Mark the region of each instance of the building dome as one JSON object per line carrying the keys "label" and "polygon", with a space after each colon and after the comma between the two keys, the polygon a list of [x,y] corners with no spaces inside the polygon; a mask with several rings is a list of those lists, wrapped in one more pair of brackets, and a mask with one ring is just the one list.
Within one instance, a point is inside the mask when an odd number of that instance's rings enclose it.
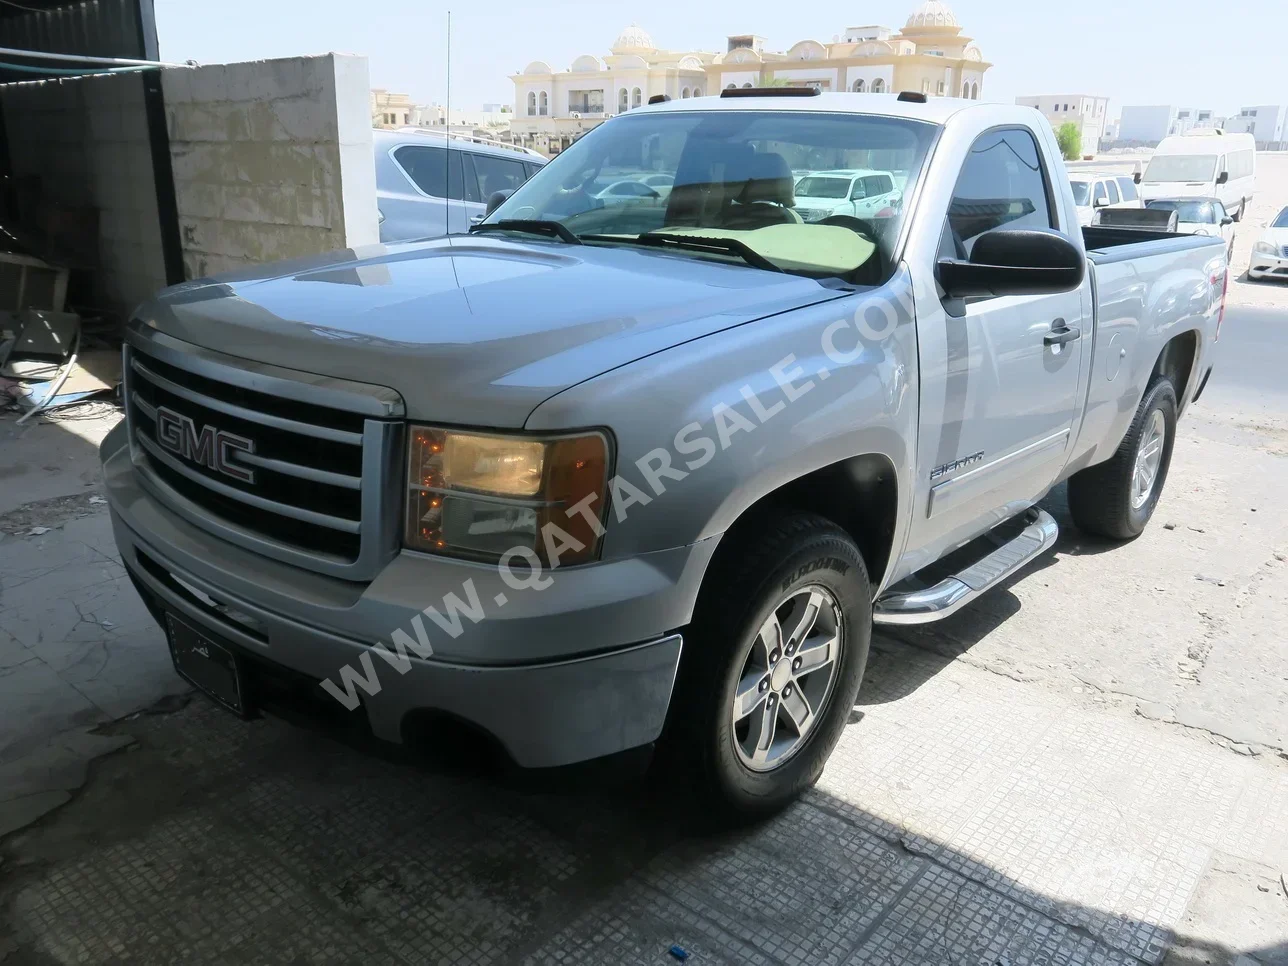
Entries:
{"label": "building dome", "polygon": [[905,24],[907,28],[933,27],[961,27],[950,8],[940,0],[925,0],[918,9],[914,11]]}
{"label": "building dome", "polygon": [[613,51],[626,50],[651,50],[655,49],[653,41],[647,31],[635,24],[630,24],[619,36],[612,47]]}

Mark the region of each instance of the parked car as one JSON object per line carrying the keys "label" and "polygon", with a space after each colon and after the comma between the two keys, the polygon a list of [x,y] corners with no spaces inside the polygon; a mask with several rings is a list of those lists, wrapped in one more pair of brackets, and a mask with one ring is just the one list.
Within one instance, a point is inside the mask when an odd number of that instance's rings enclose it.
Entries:
{"label": "parked car", "polygon": [[814,172],[795,181],[795,209],[806,222],[816,222],[835,215],[847,215],[867,219],[892,217],[903,197],[890,171],[858,170],[839,170]]}
{"label": "parked car", "polygon": [[[1053,130],[1031,109],[955,99],[860,98],[790,90],[653,104],[608,120],[571,145],[462,239],[441,237],[388,254],[347,252],[179,285],[143,305],[128,328],[124,364],[127,417],[101,444],[113,529],[125,568],[164,629],[179,674],[237,714],[285,705],[390,741],[448,741],[480,731],[521,767],[559,766],[664,744],[666,767],[686,775],[683,796],[742,817],[779,809],[815,781],[853,714],[874,624],[916,624],[947,618],[1053,546],[1059,528],[1038,502],[1065,480],[1073,522],[1089,534],[1125,541],[1144,531],[1166,482],[1178,421],[1211,374],[1224,304],[1227,256],[1220,240],[1080,228]],[[874,153],[907,176],[904,198],[876,240],[861,218],[820,225],[793,218],[793,162],[817,151],[861,168]],[[587,188],[610,163],[615,172],[675,171],[667,206],[602,206]]]}
{"label": "parked car", "polygon": [[595,196],[606,205],[641,204],[661,204],[664,198],[665,186],[653,187],[641,179],[628,179],[611,183]]}
{"label": "parked car", "polygon": [[1141,177],[1140,188],[1143,199],[1190,197],[1219,199],[1236,222],[1241,220],[1255,192],[1256,144],[1253,134],[1228,134],[1218,130],[1203,129],[1164,139],[1153,154]]}
{"label": "parked car", "polygon": [[1255,280],[1271,277],[1283,279],[1288,278],[1288,208],[1284,208],[1266,229],[1258,241],[1254,244],[1248,272],[1248,279]]}
{"label": "parked car", "polygon": [[548,160],[536,152],[498,141],[411,128],[396,131],[374,130],[373,135],[381,242],[393,242],[467,231],[470,225],[482,219],[487,202],[494,192],[517,189]]}
{"label": "parked car", "polygon": [[1112,174],[1077,171],[1069,176],[1079,224],[1085,227],[1093,224],[1095,212],[1102,208],[1139,208],[1142,204],[1131,177]]}
{"label": "parked car", "polygon": [[1234,222],[1218,199],[1187,199],[1154,199],[1146,202],[1146,209],[1173,211],[1177,214],[1177,231],[1181,233],[1221,237],[1226,242],[1228,254],[1232,254],[1235,234]]}

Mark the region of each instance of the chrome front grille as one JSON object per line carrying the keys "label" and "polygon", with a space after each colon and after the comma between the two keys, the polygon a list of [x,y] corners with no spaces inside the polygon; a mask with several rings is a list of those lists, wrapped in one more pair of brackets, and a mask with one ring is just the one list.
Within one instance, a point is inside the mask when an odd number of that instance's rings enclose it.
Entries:
{"label": "chrome front grille", "polygon": [[396,549],[400,492],[396,484],[401,450],[401,400],[392,390],[309,375],[237,359],[192,346],[139,325],[129,329],[125,354],[125,392],[134,459],[146,483],[157,497],[193,524],[246,548],[316,571],[356,581],[372,579]]}

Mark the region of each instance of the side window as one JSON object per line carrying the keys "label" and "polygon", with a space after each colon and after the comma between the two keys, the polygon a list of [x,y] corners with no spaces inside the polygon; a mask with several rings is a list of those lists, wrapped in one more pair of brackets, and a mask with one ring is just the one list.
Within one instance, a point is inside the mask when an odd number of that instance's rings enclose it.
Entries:
{"label": "side window", "polygon": [[449,197],[453,200],[463,200],[463,187],[461,151],[450,151],[451,177],[447,176],[449,152],[441,147],[432,146],[406,145],[395,150],[395,157],[408,176],[421,191],[436,198]]}
{"label": "side window", "polygon": [[1035,140],[1028,130],[1006,129],[983,134],[973,145],[961,171],[948,212],[948,234],[958,257],[968,257],[976,239],[988,231],[1000,228],[1054,228],[1050,199],[1049,185]]}
{"label": "side window", "polygon": [[1134,202],[1139,200],[1139,194],[1133,181],[1129,178],[1118,178],[1118,183],[1121,189],[1122,199],[1127,202]]}
{"label": "side window", "polygon": [[1108,194],[1104,182],[1097,182],[1095,185],[1093,200],[1093,204],[1108,200]]}
{"label": "side window", "polygon": [[522,185],[527,177],[523,163],[517,160],[480,154],[472,155],[478,186],[480,200],[485,201],[496,191],[516,189]]}
{"label": "side window", "polygon": [[1106,182],[1108,197],[1111,204],[1116,204],[1120,203],[1121,199],[1119,194],[1118,185],[1116,179]]}

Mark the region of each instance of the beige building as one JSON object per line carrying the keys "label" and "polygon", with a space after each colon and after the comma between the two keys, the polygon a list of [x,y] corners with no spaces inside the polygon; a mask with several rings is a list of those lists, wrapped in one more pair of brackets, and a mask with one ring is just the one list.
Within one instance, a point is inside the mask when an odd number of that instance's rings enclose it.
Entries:
{"label": "beige building", "polygon": [[394,129],[416,123],[414,119],[417,109],[408,94],[390,92],[384,89],[374,89],[370,91],[372,126],[379,129]]}
{"label": "beige building", "polygon": [[1032,107],[1042,113],[1056,130],[1068,123],[1073,123],[1078,129],[1082,139],[1082,156],[1087,157],[1093,156],[1098,152],[1100,143],[1106,136],[1106,127],[1108,123],[1108,98],[1081,94],[1020,96],[1015,100],[1018,105]]}
{"label": "beige building", "polygon": [[764,39],[753,34],[730,35],[722,52],[665,50],[657,47],[648,33],[634,24],[623,31],[604,58],[588,54],[575,59],[568,70],[556,70],[544,61],[535,61],[511,78],[516,89],[511,134],[516,142],[554,155],[606,118],[635,109],[659,94],[678,99],[715,94],[727,88],[751,88],[769,84],[816,87],[822,90],[867,93],[912,91],[934,96],[955,96],[978,99],[989,64],[942,0],[925,0],[909,17],[902,31],[882,26],[850,27],[829,43],[803,39],[784,52],[766,51]]}

